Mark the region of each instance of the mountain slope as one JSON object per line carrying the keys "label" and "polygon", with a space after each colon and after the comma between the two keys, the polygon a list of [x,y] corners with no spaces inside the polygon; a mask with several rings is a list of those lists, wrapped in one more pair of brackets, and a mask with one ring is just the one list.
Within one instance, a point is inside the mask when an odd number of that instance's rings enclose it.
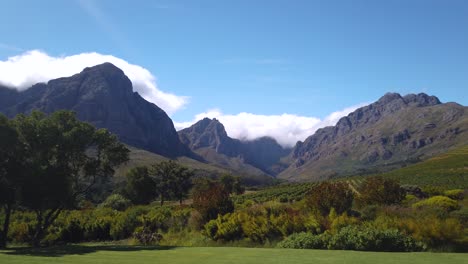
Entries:
{"label": "mountain slope", "polygon": [[[127,163],[123,164],[116,169],[115,178],[115,183],[123,182],[126,172],[131,168],[137,166],[150,166],[162,161],[169,160],[169,158],[150,152],[130,146],[127,146],[130,151],[129,161]],[[224,167],[218,166],[215,164],[206,163],[185,156],[181,156],[176,159],[180,164],[194,171],[196,177],[202,177],[217,178],[221,175],[228,173],[232,173],[232,171]],[[251,185],[270,185],[273,179],[269,176],[262,174],[255,175],[253,174],[241,174],[244,184]]]}
{"label": "mountain slope", "polygon": [[287,166],[280,164],[280,158],[288,155],[290,150],[282,148],[274,139],[264,137],[251,141],[242,141],[228,137],[223,125],[218,120],[205,118],[191,126],[178,132],[181,141],[193,151],[209,162],[235,170],[233,171],[246,172],[252,174],[261,174],[276,175]]}
{"label": "mountain slope", "polygon": [[342,119],[334,126],[322,128],[303,142],[298,142],[288,158],[291,165],[279,175],[279,178],[287,179],[293,181],[311,181],[360,174],[366,174],[391,170],[425,159],[444,152],[454,147],[464,145],[468,140],[468,124],[467,107],[452,103],[442,104],[436,97],[423,94],[402,96],[398,94],[390,93],[384,96],[374,103],[358,109]]}
{"label": "mountain slope", "polygon": [[450,188],[468,188],[468,145],[454,149],[448,152],[431,158],[422,162],[409,166],[382,174],[381,176],[395,179],[404,184],[411,184],[421,186],[429,185]]}
{"label": "mountain slope", "polygon": [[0,86],[0,111],[10,117],[20,113],[28,113],[34,109],[40,110],[49,113],[62,109],[75,111],[79,119],[90,123],[99,128],[106,128],[118,135],[121,141],[130,145],[160,154],[164,156],[173,157],[190,154],[190,152],[179,140],[178,135],[171,120],[164,111],[157,106],[144,100],[138,93],[133,92],[132,83],[122,70],[109,63],[106,63],[92,67],[86,68],[80,73],[69,77],[52,80],[46,84],[40,83],[22,92],[17,91]]}

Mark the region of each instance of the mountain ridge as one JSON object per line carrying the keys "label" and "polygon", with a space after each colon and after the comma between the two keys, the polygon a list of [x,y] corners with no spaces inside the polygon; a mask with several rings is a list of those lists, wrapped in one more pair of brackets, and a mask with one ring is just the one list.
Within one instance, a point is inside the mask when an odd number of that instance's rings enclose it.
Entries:
{"label": "mountain ridge", "polygon": [[263,137],[250,141],[242,141],[238,139],[229,138],[223,124],[216,119],[204,118],[194,124],[190,127],[178,131],[181,142],[188,146],[192,151],[198,154],[207,161],[229,166],[234,158],[245,165],[254,167],[269,175],[276,176],[282,169],[279,163],[281,158],[287,156],[290,150],[282,147],[272,138]]}
{"label": "mountain ridge", "polygon": [[0,97],[4,99],[0,101],[0,111],[10,117],[20,113],[28,113],[34,109],[49,113],[62,109],[75,111],[79,119],[90,123],[99,128],[105,128],[119,136],[120,140],[130,145],[170,157],[185,155],[190,155],[190,151],[180,142],[172,121],[166,113],[156,105],[145,100],[138,93],[133,91],[132,83],[122,70],[110,63],[106,63],[86,68],[81,72],[69,77],[64,77],[37,84],[26,90],[21,92],[14,91],[6,87],[0,87]]}
{"label": "mountain ridge", "polygon": [[291,180],[319,180],[365,173],[370,173],[374,170],[389,170],[424,159],[443,152],[467,142],[468,119],[466,115],[466,107],[453,103],[442,104],[438,98],[422,93],[403,96],[396,93],[388,93],[372,104],[360,108],[339,120],[336,125],[319,129],[305,140],[296,144],[288,158],[291,165],[278,176],[281,178]]}

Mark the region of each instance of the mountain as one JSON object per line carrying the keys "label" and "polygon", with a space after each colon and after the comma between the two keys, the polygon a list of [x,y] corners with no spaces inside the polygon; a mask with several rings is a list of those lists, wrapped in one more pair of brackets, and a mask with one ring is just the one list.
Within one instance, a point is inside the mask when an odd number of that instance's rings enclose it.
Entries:
{"label": "mountain", "polygon": [[186,145],[193,151],[209,162],[226,167],[238,172],[246,172],[252,174],[266,174],[274,176],[287,167],[279,161],[290,153],[290,149],[283,149],[273,138],[264,137],[251,141],[241,141],[237,139],[230,138],[227,134],[223,125],[216,119],[205,118],[191,126],[178,132],[181,142]]}
{"label": "mountain", "polygon": [[395,93],[388,93],[374,103],[358,109],[347,116],[340,119],[336,125],[317,130],[315,134],[309,137],[303,142],[298,142],[287,159],[291,165],[277,176],[280,178],[295,181],[310,181],[334,178],[350,175],[366,174],[387,171],[426,159],[438,154],[443,153],[455,147],[468,144],[468,115],[467,107],[454,103],[441,103],[437,97],[424,94],[410,94],[405,96]]}
{"label": "mountain", "polygon": [[22,92],[0,86],[0,112],[12,117],[19,113],[28,113],[34,109],[49,113],[63,109],[75,111],[79,119],[90,123],[99,128],[106,128],[117,135],[122,142],[143,149],[168,157],[173,157],[185,155],[190,155],[190,150],[181,143],[172,121],[164,111],[157,106],[143,99],[137,92],[133,92],[132,83],[122,70],[109,63],[105,63],[92,67],[86,68],[80,73],[69,77],[52,80],[47,83],[39,83]]}

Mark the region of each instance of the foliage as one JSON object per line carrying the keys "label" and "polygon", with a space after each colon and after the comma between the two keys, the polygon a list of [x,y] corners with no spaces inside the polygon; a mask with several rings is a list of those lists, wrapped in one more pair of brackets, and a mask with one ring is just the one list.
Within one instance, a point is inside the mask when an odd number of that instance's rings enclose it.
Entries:
{"label": "foliage", "polygon": [[466,226],[468,225],[468,208],[466,207],[465,207],[461,209],[456,211],[451,212],[451,214],[450,215],[456,219],[457,219],[463,224]]}
{"label": "foliage", "polygon": [[193,206],[202,216],[205,222],[218,217],[218,213],[222,215],[233,211],[234,207],[229,195],[229,193],[222,184],[206,179],[201,179],[196,182],[192,192],[193,202]]}
{"label": "foliage", "polygon": [[307,215],[303,214],[299,211],[284,205],[277,203],[270,203],[263,205],[258,205],[239,211],[221,216],[221,215],[207,223],[204,228],[204,232],[206,236],[214,240],[218,240],[231,241],[246,238],[253,242],[263,243],[267,241],[276,240],[287,236],[296,232],[307,231],[316,233],[320,230],[320,226],[317,220],[311,215]]}
{"label": "foliage", "polygon": [[434,208],[435,207],[443,209],[447,211],[451,211],[455,210],[459,208],[457,201],[454,200],[444,196],[434,196],[427,199],[418,202],[413,204],[414,209],[415,208],[428,207]]}
{"label": "foliage", "polygon": [[464,190],[460,189],[451,189],[453,190],[448,190],[444,192],[444,196],[446,196],[452,199],[457,200],[463,200],[464,198]]}
{"label": "foliage", "polygon": [[11,213],[14,207],[17,203],[19,192],[18,192],[22,179],[24,176],[24,169],[22,156],[24,155],[20,142],[19,136],[11,121],[1,114],[0,115],[0,212],[3,210],[4,217],[0,223],[2,224],[0,228],[0,248],[6,247],[7,234],[9,230]]}
{"label": "foliage", "polygon": [[119,194],[113,194],[109,196],[108,196],[104,202],[99,205],[101,207],[106,208],[110,208],[115,210],[122,211],[126,210],[131,204],[131,201]]}
{"label": "foliage", "polygon": [[125,196],[129,198],[134,204],[147,204],[151,202],[155,198],[156,194],[156,187],[155,183],[149,175],[148,167],[143,166],[139,166],[130,169],[126,175],[126,184],[123,192]]}
{"label": "foliage", "polygon": [[359,189],[359,194],[357,200],[360,205],[367,205],[376,204],[383,205],[400,204],[405,197],[405,192],[395,180],[382,178],[383,177],[369,177],[364,180]]}
{"label": "foliage", "polygon": [[330,239],[328,235],[324,234],[319,235],[315,235],[311,233],[303,232],[299,233],[295,233],[289,236],[281,242],[277,244],[277,247],[282,248],[307,249],[327,249],[329,239]]}
{"label": "foliage", "polygon": [[153,165],[149,170],[149,175],[153,180],[155,184],[156,188],[156,192],[159,193],[161,206],[163,205],[165,200],[172,196],[178,199],[182,204],[182,200],[187,197],[189,191],[192,185],[191,179],[193,175],[193,172],[175,162],[175,161],[170,160],[168,161],[162,161],[158,163]]}
{"label": "foliage", "polygon": [[97,130],[89,124],[79,121],[73,112],[65,111],[58,111],[48,116],[40,112],[34,111],[28,116],[19,114],[11,122],[11,126],[15,129],[19,140],[15,143],[20,151],[15,151],[16,160],[22,160],[21,164],[23,177],[17,189],[21,191],[19,203],[23,206],[30,209],[36,213],[36,224],[32,242],[37,247],[46,233],[48,228],[56,219],[62,210],[73,205],[97,183],[103,181],[108,177],[113,175],[113,168],[128,159],[128,149],[118,141],[116,136],[112,135],[105,129]]}
{"label": "foliage", "polygon": [[239,195],[243,193],[244,193],[245,189],[241,184],[241,178],[239,177],[235,177],[230,174],[223,174],[220,179],[221,184],[222,184],[227,191],[231,194],[235,194]]}
{"label": "foliage", "polygon": [[347,184],[342,182],[325,182],[313,187],[310,191],[306,198],[307,205],[311,208],[317,209],[322,215],[328,215],[333,207],[337,213],[341,214],[351,209],[352,204],[353,200],[353,192],[349,188]]}
{"label": "foliage", "polygon": [[417,242],[411,237],[406,235],[395,229],[388,229],[382,230],[374,228],[370,226],[362,227],[364,226],[346,226],[339,231],[338,233],[331,237],[328,246],[329,249],[349,250],[374,251],[419,251],[425,248],[423,245]]}
{"label": "foliage", "polygon": [[236,204],[241,204],[245,201],[251,201],[259,203],[277,200],[281,202],[285,202],[296,201],[302,200],[306,194],[314,186],[318,183],[294,183],[292,184],[283,184],[269,187],[250,193],[242,195],[235,196],[233,199]]}

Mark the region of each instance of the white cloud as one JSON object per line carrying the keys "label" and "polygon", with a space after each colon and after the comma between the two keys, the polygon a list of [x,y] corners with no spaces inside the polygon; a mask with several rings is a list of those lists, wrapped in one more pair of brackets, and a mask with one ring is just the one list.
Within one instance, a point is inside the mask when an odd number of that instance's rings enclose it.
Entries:
{"label": "white cloud", "polygon": [[44,52],[35,50],[25,52],[20,55],[11,57],[4,61],[0,61],[0,83],[15,88],[20,91],[26,89],[32,85],[39,82],[46,82],[52,79],[69,76],[81,72],[84,68],[100,64],[105,62],[109,62],[122,69],[133,83],[133,90],[137,92],[145,99],[159,106],[170,115],[182,108],[188,103],[188,98],[161,91],[156,84],[156,78],[152,75],[150,71],[138,65],[132,64],[124,60],[111,55],[105,55],[93,52],[67,56],[54,57],[49,55]]}
{"label": "white cloud", "polygon": [[252,140],[264,136],[269,136],[277,140],[280,145],[287,147],[293,147],[297,141],[302,141],[312,134],[318,129],[326,126],[335,125],[340,118],[367,104],[360,104],[334,112],[323,119],[315,117],[300,116],[292,114],[272,115],[260,115],[244,112],[234,115],[223,114],[219,109],[215,109],[202,113],[196,115],[192,121],[188,122],[175,122],[176,129],[179,130],[190,126],[205,117],[218,119],[224,126],[229,136],[235,138],[243,140]]}

